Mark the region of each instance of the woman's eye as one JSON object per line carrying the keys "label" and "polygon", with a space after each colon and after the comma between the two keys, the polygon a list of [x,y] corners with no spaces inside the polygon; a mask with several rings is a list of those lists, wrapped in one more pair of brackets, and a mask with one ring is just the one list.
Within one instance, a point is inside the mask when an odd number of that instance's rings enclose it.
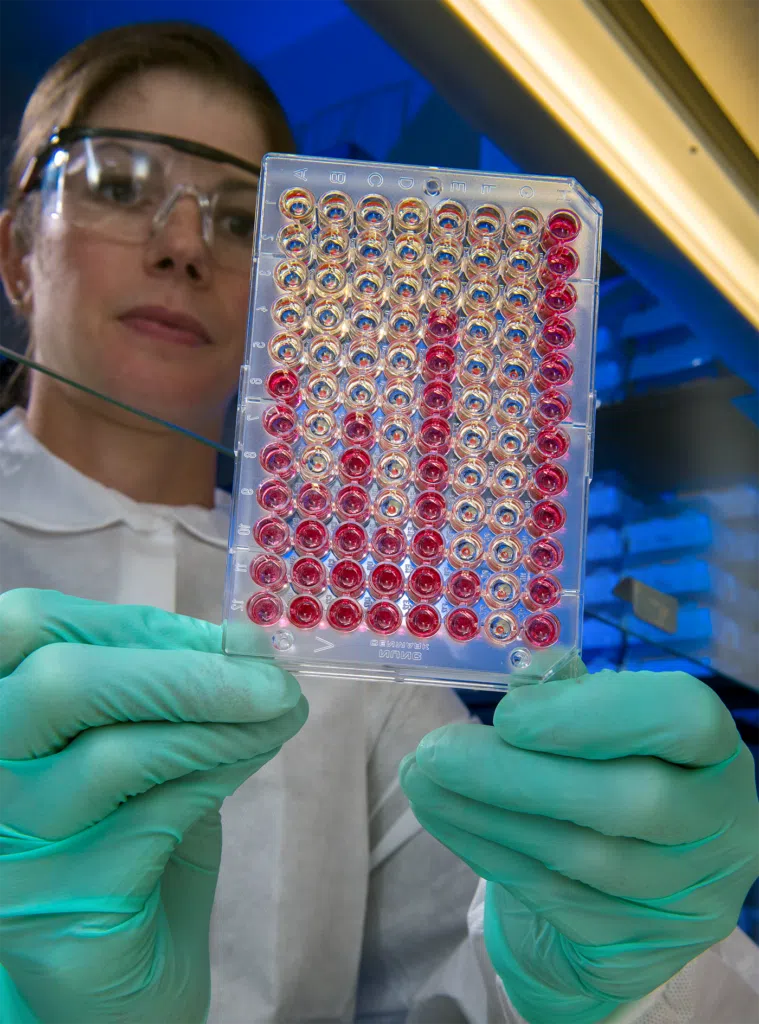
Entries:
{"label": "woman's eye", "polygon": [[253,214],[243,211],[238,212],[226,212],[219,217],[217,222],[219,229],[223,231],[235,239],[238,240],[252,243],[255,226],[255,218]]}
{"label": "woman's eye", "polygon": [[140,198],[141,191],[132,179],[126,178],[111,178],[98,181],[94,190],[97,196],[120,205],[135,205]]}

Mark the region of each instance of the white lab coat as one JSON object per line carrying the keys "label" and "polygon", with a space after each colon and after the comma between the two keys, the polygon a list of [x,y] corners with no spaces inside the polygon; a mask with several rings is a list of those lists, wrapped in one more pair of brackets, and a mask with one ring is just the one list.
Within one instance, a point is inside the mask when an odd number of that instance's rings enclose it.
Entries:
{"label": "white lab coat", "polygon": [[[432,728],[468,717],[464,706],[452,692],[441,688],[310,680],[302,683],[311,707],[304,729],[223,804],[223,857],[211,924],[212,998],[208,1024],[248,1024],[371,1021],[376,1024],[522,1023],[490,965],[482,938],[483,887],[469,868],[417,826],[397,781],[397,764]],[[144,604],[220,622],[228,530],[228,498],[220,492],[216,510],[140,504],[80,474],[44,449],[26,430],[22,412],[15,409],[0,419],[0,592],[17,587],[49,588],[100,601]],[[759,987],[759,950],[738,929],[648,997],[611,1015],[616,1024],[748,1024],[753,1021]]]}

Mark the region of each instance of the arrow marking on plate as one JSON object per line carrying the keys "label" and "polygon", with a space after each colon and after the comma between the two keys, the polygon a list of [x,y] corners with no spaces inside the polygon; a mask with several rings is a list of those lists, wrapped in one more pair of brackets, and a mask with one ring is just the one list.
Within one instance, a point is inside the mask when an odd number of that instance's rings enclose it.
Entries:
{"label": "arrow marking on plate", "polygon": [[316,648],[315,647],[314,654],[322,653],[327,650],[334,648],[335,644],[331,642],[325,638],[321,637],[317,637],[316,640],[317,644],[324,645]]}

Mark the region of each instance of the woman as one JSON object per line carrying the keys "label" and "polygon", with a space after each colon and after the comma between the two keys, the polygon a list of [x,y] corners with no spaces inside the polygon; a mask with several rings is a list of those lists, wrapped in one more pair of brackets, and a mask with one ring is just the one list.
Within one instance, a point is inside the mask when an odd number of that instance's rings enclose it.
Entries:
{"label": "woman", "polygon": [[[13,1021],[207,1021],[222,1023],[319,1020],[577,1022],[664,1019],[713,1022],[742,1020],[754,996],[745,976],[753,945],[733,927],[755,869],[756,802],[749,754],[713,693],[689,677],[603,673],[516,691],[501,702],[493,729],[470,723],[455,695],[438,688],[354,685],[324,680],[303,685],[267,663],[221,656],[218,626],[226,550],[226,507],[214,488],[214,454],[194,441],[41,374],[32,376],[26,409],[14,406],[0,421],[0,752],[6,795],[2,805],[3,1018]],[[222,39],[194,26],[153,24],[105,32],[67,54],[40,82],[23,118],[0,235],[3,280],[39,361],[97,391],[216,440],[237,379],[246,323],[252,199],[262,154],[292,145],[280,106],[259,76]],[[148,219],[123,216],[137,183],[153,198]]]}

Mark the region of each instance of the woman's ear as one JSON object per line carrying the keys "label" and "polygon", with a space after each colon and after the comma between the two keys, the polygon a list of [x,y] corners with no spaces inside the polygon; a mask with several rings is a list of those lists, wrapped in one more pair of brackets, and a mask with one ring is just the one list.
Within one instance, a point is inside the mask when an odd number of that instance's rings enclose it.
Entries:
{"label": "woman's ear", "polygon": [[13,307],[23,314],[28,314],[31,300],[31,283],[27,263],[27,254],[20,244],[13,215],[10,211],[4,210],[0,215],[0,274],[7,299]]}

